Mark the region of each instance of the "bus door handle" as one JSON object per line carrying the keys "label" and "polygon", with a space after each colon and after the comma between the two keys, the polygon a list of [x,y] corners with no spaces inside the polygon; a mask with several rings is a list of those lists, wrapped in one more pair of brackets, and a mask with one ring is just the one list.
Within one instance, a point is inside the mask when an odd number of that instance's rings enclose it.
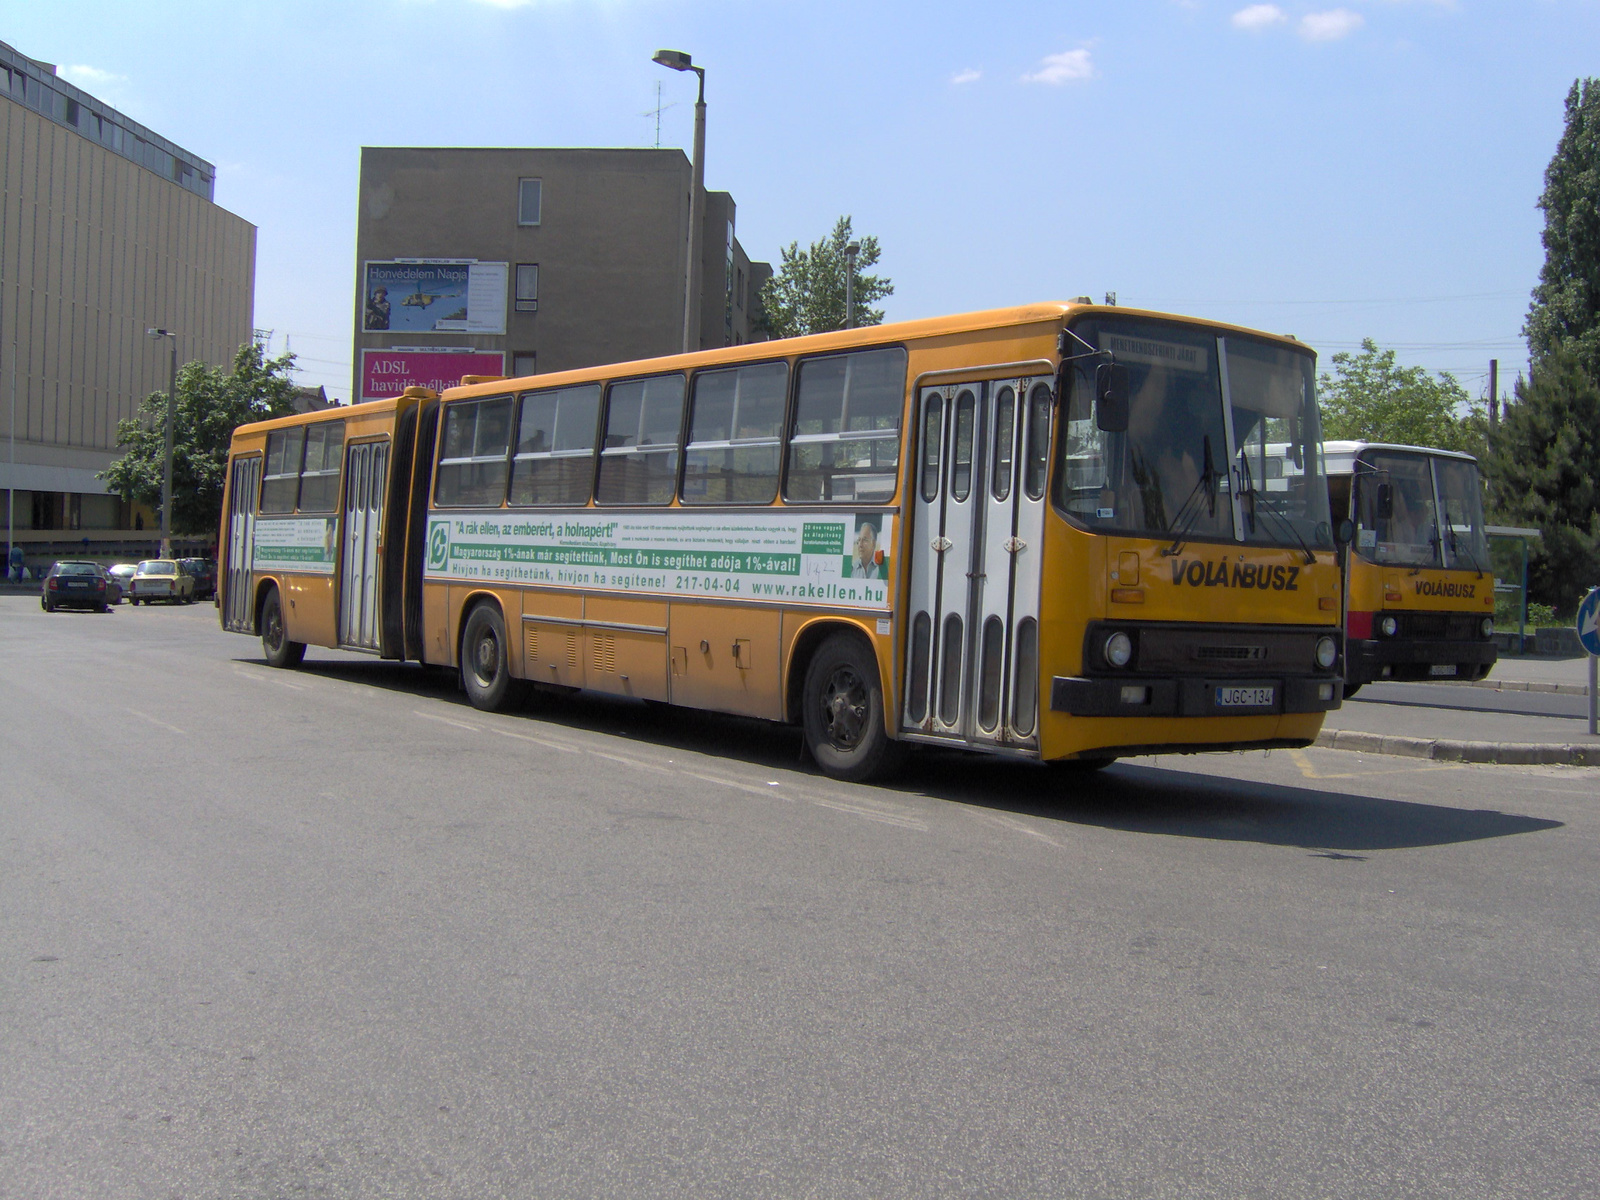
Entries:
{"label": "bus door handle", "polygon": [[930,544],[932,549],[936,552],[941,554],[952,548],[953,544],[951,540],[943,536],[938,536]]}
{"label": "bus door handle", "polygon": [[966,572],[966,578],[971,579],[986,580],[987,576],[986,572]]}
{"label": "bus door handle", "polygon": [[1003,544],[1003,549],[1010,553],[1015,554],[1026,548],[1027,543],[1023,540],[1015,536],[1010,536]]}

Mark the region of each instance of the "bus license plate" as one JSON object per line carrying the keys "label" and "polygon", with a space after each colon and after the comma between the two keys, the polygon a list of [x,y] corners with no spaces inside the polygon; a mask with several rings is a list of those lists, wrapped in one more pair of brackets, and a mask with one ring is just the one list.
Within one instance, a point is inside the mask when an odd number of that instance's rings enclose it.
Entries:
{"label": "bus license plate", "polygon": [[1271,707],[1275,702],[1275,689],[1271,686],[1220,686],[1215,686],[1215,703],[1217,707]]}
{"label": "bus license plate", "polygon": [[1456,664],[1434,664],[1430,666],[1430,675],[1438,677],[1441,676],[1445,677],[1454,676],[1458,673]]}

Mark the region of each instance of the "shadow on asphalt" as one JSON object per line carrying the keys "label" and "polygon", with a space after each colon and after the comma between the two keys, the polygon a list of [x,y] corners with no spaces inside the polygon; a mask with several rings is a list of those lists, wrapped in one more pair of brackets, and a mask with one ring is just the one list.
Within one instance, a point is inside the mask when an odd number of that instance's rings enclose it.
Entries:
{"label": "shadow on asphalt", "polygon": [[[1560,828],[1561,822],[1496,811],[1447,807],[1315,788],[1226,778],[1137,761],[1123,762],[1094,774],[922,745],[895,778],[873,786],[1064,823],[1125,831],[1304,848],[1329,858],[1360,858],[1363,852],[1445,845]],[[820,776],[796,727],[584,692],[560,693],[539,690],[514,714],[551,725],[615,736],[660,750],[680,749],[762,766],[797,770]],[[305,672],[471,709],[453,671],[361,659],[311,659],[300,668]],[[266,667],[259,657],[238,660]]]}

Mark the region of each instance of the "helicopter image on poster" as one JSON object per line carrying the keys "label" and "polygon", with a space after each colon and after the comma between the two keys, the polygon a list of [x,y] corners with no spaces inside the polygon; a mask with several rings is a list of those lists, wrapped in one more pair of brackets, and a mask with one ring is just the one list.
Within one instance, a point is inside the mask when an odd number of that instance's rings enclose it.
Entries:
{"label": "helicopter image on poster", "polygon": [[404,298],[401,303],[406,307],[415,307],[426,308],[438,300],[442,298],[442,294],[430,294],[423,292],[420,281],[416,285],[416,290]]}

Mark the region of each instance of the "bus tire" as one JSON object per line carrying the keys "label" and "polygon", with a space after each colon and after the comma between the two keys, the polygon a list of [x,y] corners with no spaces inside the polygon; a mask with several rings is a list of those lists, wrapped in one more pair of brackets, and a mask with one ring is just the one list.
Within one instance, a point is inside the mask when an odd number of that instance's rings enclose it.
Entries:
{"label": "bus tire", "polygon": [[460,660],[460,674],[462,685],[474,707],[483,711],[504,711],[520,697],[521,690],[511,673],[503,618],[494,603],[479,603],[469,614],[462,636]]}
{"label": "bus tire", "polygon": [[828,776],[853,783],[887,775],[898,765],[901,747],[887,735],[884,719],[884,703],[876,660],[859,637],[836,633],[823,642],[808,664],[803,692],[802,719],[806,741],[816,763]]}
{"label": "bus tire", "polygon": [[1363,685],[1360,683],[1345,683],[1342,689],[1342,699],[1348,699],[1354,696],[1360,689]]}
{"label": "bus tire", "polygon": [[306,648],[305,644],[291,640],[287,636],[280,598],[277,588],[273,586],[267,593],[263,601],[260,624],[263,649],[267,665],[277,668],[296,668],[303,660]]}

